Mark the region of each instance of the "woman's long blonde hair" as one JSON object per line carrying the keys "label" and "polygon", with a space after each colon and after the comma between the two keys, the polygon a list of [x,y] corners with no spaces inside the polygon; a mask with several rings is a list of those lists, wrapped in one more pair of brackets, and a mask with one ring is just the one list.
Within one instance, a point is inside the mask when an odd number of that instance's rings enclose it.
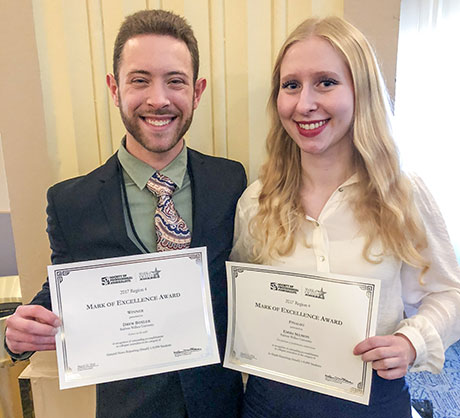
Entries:
{"label": "woman's long blonde hair", "polygon": [[255,240],[253,261],[266,263],[275,258],[291,254],[294,250],[296,233],[305,221],[305,215],[300,202],[301,173],[300,150],[281,124],[277,110],[277,99],[280,86],[280,65],[287,51],[294,43],[312,36],[320,37],[328,41],[342,57],[349,68],[353,81],[355,99],[353,120],[351,129],[353,141],[354,165],[359,178],[357,192],[354,196],[353,209],[366,240],[363,252],[364,259],[374,263],[380,262],[382,254],[371,254],[371,246],[376,239],[380,239],[385,253],[394,255],[409,264],[426,271],[429,266],[419,251],[426,246],[426,234],[414,204],[410,182],[401,172],[398,154],[391,131],[389,98],[377,62],[371,47],[361,32],[341,18],[329,17],[324,19],[308,19],[298,26],[290,35],[281,48],[274,67],[272,79],[272,89],[268,104],[271,126],[266,142],[268,157],[262,168],[260,178],[262,185],[257,213],[250,224],[250,231]]}

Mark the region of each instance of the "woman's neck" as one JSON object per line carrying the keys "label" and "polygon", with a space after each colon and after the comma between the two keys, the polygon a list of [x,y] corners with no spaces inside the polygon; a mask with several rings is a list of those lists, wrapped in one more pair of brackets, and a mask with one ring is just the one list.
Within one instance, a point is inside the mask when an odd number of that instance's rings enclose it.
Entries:
{"label": "woman's neck", "polygon": [[321,156],[307,155],[301,154],[302,176],[301,174],[302,183],[300,193],[301,202],[305,213],[315,219],[318,219],[323,208],[335,190],[349,178],[352,176],[355,170],[351,153],[349,156],[344,155],[339,158],[322,158]]}
{"label": "woman's neck", "polygon": [[305,190],[331,189],[331,193],[349,178],[355,171],[351,154],[342,158],[328,159],[315,156],[301,154],[302,180],[302,188],[307,189]]}

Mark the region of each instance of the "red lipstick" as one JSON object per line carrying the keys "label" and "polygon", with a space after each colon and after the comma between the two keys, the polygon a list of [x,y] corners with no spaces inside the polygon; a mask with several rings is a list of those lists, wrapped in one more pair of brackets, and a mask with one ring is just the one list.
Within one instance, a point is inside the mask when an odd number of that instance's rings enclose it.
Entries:
{"label": "red lipstick", "polygon": [[[325,128],[327,125],[329,121],[329,119],[325,120],[321,120],[304,122],[296,122],[297,127],[300,134],[301,135],[307,137],[312,137],[316,136],[322,132]],[[316,128],[310,129],[305,129],[300,126],[303,125],[310,125],[313,124],[317,124],[321,125]]]}

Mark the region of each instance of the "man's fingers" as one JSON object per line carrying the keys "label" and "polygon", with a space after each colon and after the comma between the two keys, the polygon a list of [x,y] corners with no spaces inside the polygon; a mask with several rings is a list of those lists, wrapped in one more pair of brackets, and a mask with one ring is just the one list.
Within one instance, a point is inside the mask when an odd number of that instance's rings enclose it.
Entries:
{"label": "man's fingers", "polygon": [[51,350],[55,349],[55,336],[58,330],[57,328],[60,324],[59,318],[53,313],[42,306],[34,305],[25,305],[17,308],[15,313],[6,320],[6,343],[9,349],[14,353],[19,354],[28,351],[36,351]]}
{"label": "man's fingers", "polygon": [[7,333],[22,334],[25,336],[29,335],[32,336],[50,336],[54,337],[57,332],[57,328],[53,327],[53,326],[41,323],[34,320],[21,318],[22,317],[11,317],[6,321]]}
{"label": "man's fingers", "polygon": [[46,345],[53,344],[55,340],[55,334],[49,335],[44,335],[30,334],[18,331],[13,329],[7,328],[5,334],[7,341],[16,342],[37,344],[38,345],[44,344]]}
{"label": "man's fingers", "polygon": [[6,328],[28,334],[43,335],[55,335],[57,331],[57,327],[60,326],[60,320],[55,314],[43,307],[35,305],[27,305],[23,306],[19,306],[14,314],[6,320]]}
{"label": "man's fingers", "polygon": [[41,323],[56,327],[60,326],[60,321],[58,317],[54,313],[47,309],[41,306],[37,305],[22,305],[17,308],[15,313],[13,317],[15,316],[26,319],[34,320]]}
{"label": "man's fingers", "polygon": [[36,344],[20,342],[16,342],[8,341],[7,339],[7,344],[10,351],[16,354],[21,354],[28,351],[36,351],[55,350],[56,347],[54,342],[50,344]]}
{"label": "man's fingers", "polygon": [[[6,343],[8,347],[13,353],[20,354],[26,351],[32,351],[55,350],[55,331],[48,335],[38,335],[17,330],[13,328],[6,328],[5,336],[6,338]],[[38,325],[47,327],[55,330],[57,330],[46,325],[38,324]],[[32,320],[27,322],[33,322]]]}

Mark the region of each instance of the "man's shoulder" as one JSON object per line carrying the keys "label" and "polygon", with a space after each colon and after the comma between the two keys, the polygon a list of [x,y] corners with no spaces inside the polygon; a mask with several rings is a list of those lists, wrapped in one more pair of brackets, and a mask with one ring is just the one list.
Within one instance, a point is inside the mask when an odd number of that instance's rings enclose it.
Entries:
{"label": "man's shoulder", "polygon": [[194,168],[199,166],[201,164],[205,165],[207,169],[223,170],[234,171],[235,173],[239,173],[244,174],[244,167],[240,162],[226,158],[214,156],[202,153],[194,149],[188,148],[188,153],[189,163],[193,165]]}
{"label": "man's shoulder", "polygon": [[[248,183],[243,165],[238,162],[224,158],[206,155],[192,149],[188,149],[188,160],[189,170],[194,186],[194,190],[195,198],[205,201],[211,199],[217,204],[229,204],[233,207]],[[214,198],[219,195],[218,199]]]}
{"label": "man's shoulder", "polygon": [[76,193],[87,192],[98,183],[102,183],[116,175],[118,168],[118,161],[115,153],[102,165],[93,170],[87,174],[68,179],[57,183],[50,187],[47,194],[53,194],[57,193],[59,194],[67,192]]}

